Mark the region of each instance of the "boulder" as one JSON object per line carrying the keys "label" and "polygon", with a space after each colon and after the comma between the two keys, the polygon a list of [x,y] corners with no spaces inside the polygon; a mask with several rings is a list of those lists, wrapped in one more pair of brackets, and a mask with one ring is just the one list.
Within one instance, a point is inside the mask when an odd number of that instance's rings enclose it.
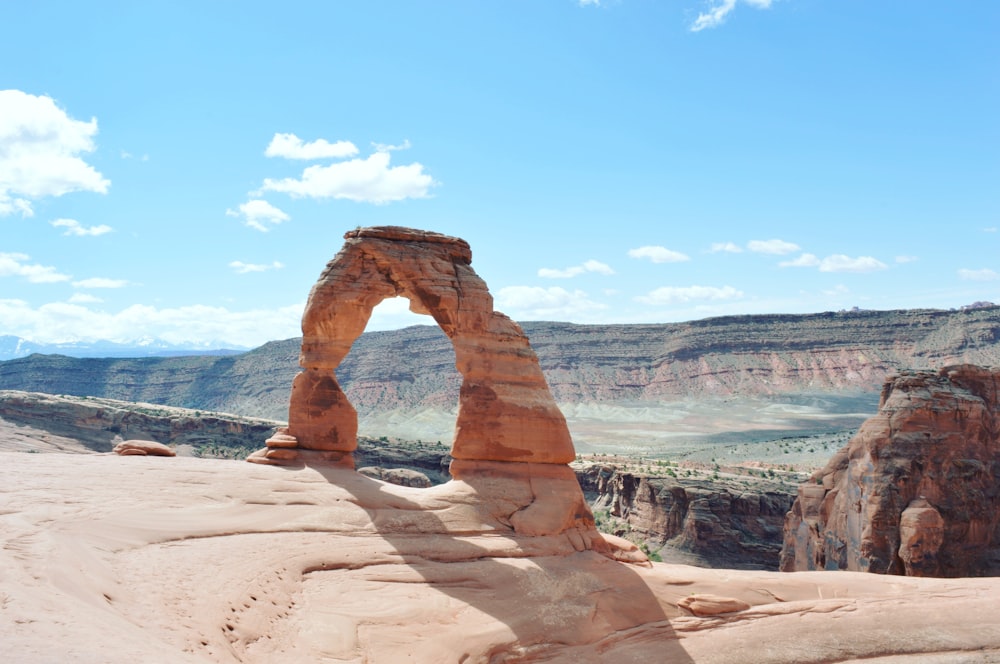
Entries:
{"label": "boulder", "polygon": [[159,456],[172,457],[177,455],[171,448],[156,441],[142,440],[127,440],[116,444],[113,450],[117,454],[123,456],[128,456],[132,455],[137,456]]}

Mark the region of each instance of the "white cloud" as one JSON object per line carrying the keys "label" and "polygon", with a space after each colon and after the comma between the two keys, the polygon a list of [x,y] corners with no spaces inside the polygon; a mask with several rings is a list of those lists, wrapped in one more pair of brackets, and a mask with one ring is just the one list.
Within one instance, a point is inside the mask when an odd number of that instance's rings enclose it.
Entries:
{"label": "white cloud", "polygon": [[357,147],[349,141],[338,141],[334,143],[330,143],[324,139],[319,139],[308,143],[291,133],[276,133],[264,152],[267,157],[280,157],[289,159],[312,160],[328,158],[344,158],[354,156],[359,152]]}
{"label": "white cloud", "polygon": [[75,293],[68,299],[69,303],[80,304],[99,303],[104,301],[100,298],[88,293]]}
{"label": "white cloud", "polygon": [[680,252],[674,251],[661,246],[645,246],[634,249],[630,249],[627,253],[629,257],[639,259],[645,258],[650,260],[654,263],[682,262],[690,260],[688,256]]}
{"label": "white cloud", "polygon": [[723,243],[714,243],[711,245],[710,252],[715,253],[723,252],[730,253],[740,253],[744,250],[733,242],[725,242]]}
{"label": "white cloud", "polygon": [[838,284],[831,289],[822,291],[823,294],[829,296],[833,297],[845,295],[849,294],[850,290],[842,284]]}
{"label": "white cloud", "polygon": [[591,6],[601,6],[601,0],[578,0],[578,4],[582,7]]}
{"label": "white cloud", "polygon": [[580,290],[568,291],[560,287],[547,288],[523,286],[502,287],[497,293],[497,309],[518,320],[579,320],[588,313],[605,309],[606,305],[591,300],[585,292]]}
{"label": "white cloud", "polygon": [[[270,340],[285,339],[299,335],[304,303],[273,309],[233,311],[220,307],[198,305],[161,309],[152,306],[137,304],[115,313],[93,310],[79,304],[61,302],[49,303],[34,309],[22,300],[0,300],[0,334],[12,334],[40,343],[50,343],[80,340],[91,341],[102,339],[126,343],[146,336],[178,344],[192,343],[218,345],[256,346]],[[87,336],[81,339],[80,330],[87,330]]]}
{"label": "white cloud", "polygon": [[958,270],[959,277],[966,280],[981,281],[992,281],[1000,279],[1000,274],[991,269],[985,268],[976,270],[968,269],[962,269]]}
{"label": "white cloud", "polygon": [[110,226],[104,225],[100,225],[87,227],[72,219],[61,218],[50,222],[52,226],[59,228],[61,227],[68,229],[62,234],[68,236],[99,236],[110,232],[113,230]]}
{"label": "white cloud", "polygon": [[261,191],[275,191],[289,194],[294,197],[331,198],[381,204],[412,198],[426,198],[430,188],[438,184],[431,176],[423,172],[423,165],[417,162],[401,166],[390,166],[390,152],[381,150],[364,159],[357,159],[326,165],[316,165],[305,168],[300,179],[288,178],[277,180],[268,178],[264,180]]}
{"label": "white cloud", "polygon": [[598,261],[591,259],[579,266],[573,266],[562,270],[547,268],[542,268],[538,270],[538,276],[545,278],[571,278],[589,272],[605,275],[611,275],[615,274],[614,270],[608,265]]}
{"label": "white cloud", "polygon": [[18,253],[0,253],[0,277],[15,276],[26,278],[30,283],[55,283],[69,281],[71,276],[60,273],[53,267],[26,263],[31,257],[27,255]]}
{"label": "white cloud", "polygon": [[283,263],[275,261],[270,264],[258,264],[244,263],[240,261],[233,261],[229,263],[229,267],[233,268],[238,274],[242,274],[254,272],[262,272],[274,269],[280,269],[284,267]]}
{"label": "white cloud", "polygon": [[97,277],[74,281],[72,285],[79,288],[91,288],[114,289],[121,288],[127,286],[129,282],[125,280]]}
{"label": "white cloud", "polygon": [[983,232],[991,233],[995,233],[998,231],[998,227],[994,226],[990,227],[988,227],[982,228]]}
{"label": "white cloud", "polygon": [[798,258],[788,261],[783,261],[779,263],[780,267],[818,267],[821,263],[818,257],[810,253],[803,253]]}
{"label": "white cloud", "polygon": [[233,217],[242,217],[247,226],[263,232],[269,231],[267,224],[276,225],[291,219],[288,214],[264,200],[254,199],[238,206],[238,210],[226,209],[226,215]]}
{"label": "white cloud", "polygon": [[765,240],[767,241],[753,240],[748,243],[747,247],[751,252],[773,255],[784,255],[800,250],[800,247],[796,244],[778,239]]}
{"label": "white cloud", "polygon": [[435,325],[434,319],[427,315],[413,313],[409,310],[410,302],[406,297],[395,297],[386,299],[374,307],[365,331],[393,329],[397,329],[414,325]]}
{"label": "white cloud", "polygon": [[825,258],[820,262],[819,271],[824,272],[840,272],[865,273],[887,269],[887,265],[871,256],[861,256],[854,258],[841,254],[835,254]]}
{"label": "white cloud", "polygon": [[818,267],[819,271],[835,273],[840,272],[865,273],[886,269],[888,265],[870,256],[862,256],[854,258],[841,254],[836,254],[820,259],[812,253],[804,253],[792,261],[783,261],[779,263],[779,267]]}
{"label": "white cloud", "polygon": [[[728,14],[734,10],[739,0],[718,0],[716,4],[708,9],[708,11],[699,14],[689,30],[695,32],[708,28],[713,28],[723,23]],[[761,9],[769,8],[772,4],[772,0],[741,0],[746,4]]]}
{"label": "white cloud", "polygon": [[404,150],[410,149],[412,147],[411,143],[408,139],[404,139],[403,143],[399,145],[378,143],[372,143],[373,148],[378,152],[384,152]]}
{"label": "white cloud", "polygon": [[50,97],[33,95],[17,90],[0,90],[0,215],[19,213],[24,217],[34,214],[30,200],[80,191],[107,193],[110,182],[78,155],[94,151],[93,137],[97,134],[97,121],[94,117],[88,122],[71,119]]}
{"label": "white cloud", "polygon": [[907,255],[900,255],[895,257],[895,262],[898,264],[904,264],[918,261],[919,260],[917,256]]}
{"label": "white cloud", "polygon": [[658,288],[643,296],[636,296],[635,300],[642,303],[656,306],[688,302],[694,300],[729,300],[743,297],[743,292],[727,285],[722,288],[696,285],[687,287],[664,287]]}

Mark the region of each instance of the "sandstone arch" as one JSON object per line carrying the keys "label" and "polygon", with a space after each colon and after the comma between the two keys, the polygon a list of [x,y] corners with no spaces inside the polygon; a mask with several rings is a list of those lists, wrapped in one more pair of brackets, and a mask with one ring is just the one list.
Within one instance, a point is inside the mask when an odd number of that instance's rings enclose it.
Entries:
{"label": "sandstone arch", "polygon": [[493,308],[493,300],[484,281],[471,268],[471,249],[464,240],[430,232],[392,226],[362,228],[346,233],[343,249],[330,261],[311,291],[302,320],[303,341],[299,360],[303,370],[293,381],[287,428],[267,441],[268,448],[252,455],[251,461],[279,463],[321,458],[331,461],[347,458],[357,445],[357,414],[337,382],[335,371],[365,327],[375,306],[385,299],[400,296],[408,298],[412,312],[431,315],[452,342],[458,370],[463,379],[451,455],[458,460],[566,464],[575,457],[566,422],[551,396],[536,356],[519,325]]}

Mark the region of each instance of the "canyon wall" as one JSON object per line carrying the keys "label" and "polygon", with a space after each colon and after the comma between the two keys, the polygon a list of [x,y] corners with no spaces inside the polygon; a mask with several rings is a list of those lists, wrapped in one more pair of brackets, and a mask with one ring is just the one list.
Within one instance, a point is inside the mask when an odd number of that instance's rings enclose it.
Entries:
{"label": "canyon wall", "polygon": [[787,571],[837,569],[902,575],[958,577],[1000,575],[1000,370],[958,364],[933,372],[904,372],[885,381],[878,414],[864,423],[851,442],[801,486],[786,523],[780,569]]}

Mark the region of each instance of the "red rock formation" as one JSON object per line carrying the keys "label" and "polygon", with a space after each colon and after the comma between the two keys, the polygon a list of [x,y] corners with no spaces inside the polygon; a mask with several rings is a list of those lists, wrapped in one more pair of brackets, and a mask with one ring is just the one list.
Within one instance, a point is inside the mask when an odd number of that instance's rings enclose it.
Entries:
{"label": "red rock formation", "polygon": [[906,575],[958,577],[1000,574],[1000,370],[959,364],[933,372],[906,372],[885,381],[878,414],[865,422],[849,444],[799,489],[798,497],[787,517],[781,570],[841,569]]}
{"label": "red rock formation", "polygon": [[142,440],[128,440],[117,443],[112,451],[121,456],[159,456],[172,457],[177,455],[171,448],[156,441]]}
{"label": "red rock formation", "polygon": [[365,327],[374,307],[386,298],[401,296],[409,299],[411,311],[431,315],[452,342],[462,382],[452,453],[455,459],[563,464],[575,457],[565,420],[552,398],[535,355],[519,325],[495,310],[485,282],[471,268],[471,250],[464,240],[434,233],[398,227],[373,227],[347,232],[343,249],[330,262],[311,291],[302,320],[303,337],[300,360],[303,370],[293,381],[288,428],[268,441],[268,449],[254,455],[250,460],[264,463],[317,459],[345,462],[357,444],[357,414],[336,380],[335,371]]}

